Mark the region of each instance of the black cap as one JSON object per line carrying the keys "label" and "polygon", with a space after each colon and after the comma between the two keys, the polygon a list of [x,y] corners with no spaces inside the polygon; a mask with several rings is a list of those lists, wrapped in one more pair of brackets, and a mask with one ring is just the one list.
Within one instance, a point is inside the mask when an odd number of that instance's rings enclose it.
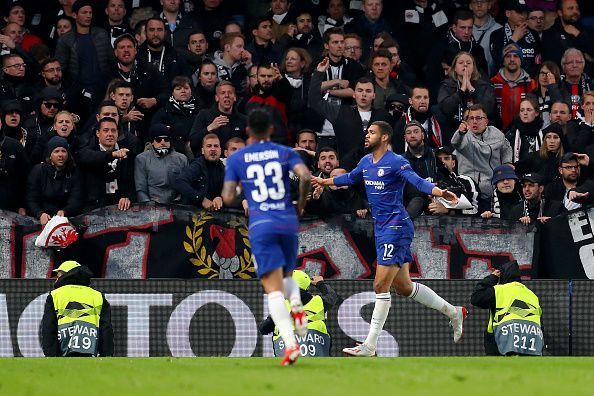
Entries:
{"label": "black cap", "polygon": [[564,135],[562,127],[559,123],[555,122],[550,124],[545,128],[543,130],[543,138],[549,133],[554,133],[558,135],[559,137],[563,137]]}
{"label": "black cap", "polygon": [[525,0],[508,0],[505,9],[508,10],[513,10],[519,12],[529,12],[530,8],[527,4]]}
{"label": "black cap", "polygon": [[402,103],[406,106],[410,105],[409,104],[409,100],[407,96],[403,94],[395,93],[397,94],[392,94],[388,96],[385,102],[388,104],[394,102]]}
{"label": "black cap", "polygon": [[575,153],[571,152],[568,152],[563,155],[559,161],[559,165],[572,161],[578,161],[578,157]]}
{"label": "black cap", "polygon": [[72,12],[74,13],[78,13],[80,9],[86,6],[94,7],[94,5],[92,1],[88,0],[76,0],[72,6]]}
{"label": "black cap", "polygon": [[23,111],[21,104],[18,100],[9,100],[3,103],[2,104],[2,113],[5,114],[15,111],[22,115]]}
{"label": "black cap", "polygon": [[521,182],[527,181],[541,185],[543,185],[544,178],[539,174],[537,173],[527,173],[529,174],[525,174],[521,179]]}
{"label": "black cap", "polygon": [[167,137],[171,137],[171,132],[169,128],[165,125],[160,123],[156,123],[156,124],[151,125],[149,131],[149,137],[150,141],[153,141],[156,137],[160,137],[162,136]]}
{"label": "black cap", "polygon": [[26,10],[25,2],[22,0],[9,0],[4,4],[6,4],[5,11],[6,11],[6,15],[8,15],[10,11],[13,7],[19,6]]}
{"label": "black cap", "polygon": [[42,100],[57,99],[61,101],[63,101],[63,93],[58,89],[54,87],[44,87],[40,93],[39,98]]}
{"label": "black cap", "polygon": [[137,41],[133,35],[129,33],[125,33],[123,34],[122,34],[115,39],[113,44],[113,48],[116,48],[120,41],[124,40],[122,39],[127,39],[133,42],[133,43],[136,48],[137,44]]}
{"label": "black cap", "polygon": [[56,148],[61,147],[66,149],[67,150],[69,149],[69,145],[66,139],[60,136],[54,136],[48,141],[47,146],[47,153],[48,155],[52,153]]}
{"label": "black cap", "polygon": [[454,151],[454,150],[452,147],[448,146],[441,146],[435,150],[435,154],[436,156],[441,153],[444,153],[448,155],[453,155]]}

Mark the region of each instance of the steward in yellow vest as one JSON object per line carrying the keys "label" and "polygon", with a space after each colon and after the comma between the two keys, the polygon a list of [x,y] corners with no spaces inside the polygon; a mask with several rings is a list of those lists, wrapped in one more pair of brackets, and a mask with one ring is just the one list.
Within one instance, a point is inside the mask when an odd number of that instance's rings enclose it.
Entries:
{"label": "steward in yellow vest", "polygon": [[515,260],[504,264],[490,275],[486,277],[476,285],[471,298],[471,303],[477,307],[490,310],[490,316],[484,339],[486,355],[542,355],[544,340],[541,324],[542,311],[537,296],[521,282],[519,266]]}
{"label": "steward in yellow vest", "polygon": [[[308,333],[303,337],[295,336],[298,342],[303,356],[329,356],[331,343],[331,338],[326,326],[326,311],[335,305],[338,301],[338,297],[336,293],[329,285],[325,284],[321,276],[314,276],[312,280],[305,272],[298,270],[293,270],[293,277],[299,286],[304,310],[306,312],[308,321]],[[271,317],[269,315],[259,326],[259,330],[262,335],[268,334],[274,331],[272,342],[275,356],[283,356],[285,346],[283,341],[278,332]],[[314,285],[320,293],[319,295],[312,295],[309,290],[310,285]],[[290,311],[290,307],[287,302],[287,306]]]}
{"label": "steward in yellow vest", "polygon": [[42,346],[45,356],[113,356],[114,346],[110,307],[102,293],[95,290],[89,286],[92,273],[88,268],[74,261],[65,261],[55,270],[57,277],[54,288],[49,294],[46,301],[42,323]]}

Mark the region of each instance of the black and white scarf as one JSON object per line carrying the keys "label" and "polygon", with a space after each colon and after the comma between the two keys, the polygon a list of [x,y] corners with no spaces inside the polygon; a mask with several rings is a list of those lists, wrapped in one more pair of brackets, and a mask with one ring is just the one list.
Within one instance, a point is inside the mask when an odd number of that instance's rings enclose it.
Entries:
{"label": "black and white scarf", "polygon": [[169,99],[169,103],[171,103],[175,109],[176,109],[184,113],[184,114],[191,115],[196,111],[196,107],[194,98],[193,96],[187,101],[183,102],[176,100],[172,95]]}
{"label": "black and white scarf", "polygon": [[[509,23],[506,23],[504,27],[504,32],[505,34],[504,39],[503,48],[512,42],[511,38],[513,34],[513,31]],[[533,35],[529,29],[527,29],[526,32],[525,36],[523,38],[524,41],[529,44],[533,44],[536,41]]]}

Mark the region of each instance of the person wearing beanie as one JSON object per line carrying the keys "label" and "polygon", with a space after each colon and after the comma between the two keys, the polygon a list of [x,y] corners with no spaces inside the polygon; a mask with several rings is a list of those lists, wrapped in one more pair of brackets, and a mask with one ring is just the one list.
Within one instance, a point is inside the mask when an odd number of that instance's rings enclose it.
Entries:
{"label": "person wearing beanie", "polygon": [[536,88],[536,83],[522,67],[523,63],[522,49],[516,43],[511,43],[503,48],[503,65],[496,75],[490,80],[495,89],[495,96],[503,130],[507,129],[513,120],[519,113],[520,103],[526,95]]}
{"label": "person wearing beanie", "polygon": [[30,215],[38,219],[43,227],[54,215],[70,217],[79,214],[83,205],[82,181],[78,170],[75,166],[69,150],[69,145],[66,138],[56,135],[47,141],[47,156],[45,162],[35,165],[29,175],[27,182],[27,191],[26,198],[27,210]]}
{"label": "person wearing beanie", "polygon": [[500,68],[504,62],[505,53],[504,49],[510,44],[517,46],[522,55],[519,57],[523,59],[523,68],[530,76],[535,75],[541,56],[542,48],[541,41],[537,32],[528,27],[527,19],[530,9],[524,0],[510,0],[505,3],[506,8],[505,13],[507,20],[504,26],[492,33],[490,39],[490,51],[496,65],[496,69]]}
{"label": "person wearing beanie", "polygon": [[[541,356],[545,347],[541,320],[542,310],[540,306],[538,297],[527,287],[522,282],[520,269],[516,260],[504,264],[476,284],[471,297],[471,304],[477,307],[490,310],[490,316],[487,328],[484,335],[484,346],[486,355],[492,356],[511,355],[526,355]],[[514,340],[523,340],[515,343]]]}
{"label": "person wearing beanie", "polygon": [[565,152],[564,136],[562,126],[557,123],[553,123],[548,126],[539,132],[539,139],[541,142],[539,149],[530,153],[525,157],[514,163],[517,174],[537,173],[541,175],[545,186],[554,180],[558,174],[558,163]]}
{"label": "person wearing beanie", "polygon": [[513,167],[509,165],[502,165],[497,167],[493,170],[493,174],[491,182],[493,186],[493,194],[491,202],[491,209],[481,213],[481,217],[487,219],[491,218],[512,219],[512,208],[521,202],[522,198],[518,182],[518,178],[514,171]]}
{"label": "person wearing beanie", "polygon": [[[305,272],[301,270],[294,270],[292,276],[299,288],[302,302],[308,318],[308,334],[300,341],[300,345],[305,345],[307,353],[303,356],[329,356],[331,340],[331,337],[326,327],[326,313],[339,302],[340,299],[335,290],[325,282],[322,276],[315,276],[311,277]],[[266,335],[274,332],[272,339],[274,352],[275,356],[284,356],[284,344],[276,327],[270,315],[258,325],[258,329],[261,334]]]}
{"label": "person wearing beanie", "polygon": [[110,304],[102,293],[90,287],[90,281],[93,274],[88,267],[71,260],[63,261],[53,272],[56,273],[56,281],[47,297],[41,322],[41,346],[46,357],[71,357],[114,356],[114,334],[112,325]]}
{"label": "person wearing beanie", "polygon": [[165,204],[170,204],[179,201],[181,197],[174,188],[176,179],[184,168],[188,165],[187,157],[183,154],[176,151],[172,144],[172,134],[170,128],[162,124],[157,123],[152,125],[149,130],[149,136],[150,148],[139,155],[135,159],[134,177],[137,197],[139,203],[155,202]]}

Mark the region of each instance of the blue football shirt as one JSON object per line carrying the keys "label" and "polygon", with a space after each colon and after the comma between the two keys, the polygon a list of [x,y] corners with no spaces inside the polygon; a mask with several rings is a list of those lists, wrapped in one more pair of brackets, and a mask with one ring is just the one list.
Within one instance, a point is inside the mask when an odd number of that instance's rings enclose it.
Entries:
{"label": "blue football shirt", "polygon": [[372,154],[368,154],[362,158],[356,168],[350,172],[334,178],[334,182],[337,186],[353,184],[364,181],[368,201],[370,205],[372,217],[375,221],[375,230],[376,238],[382,235],[399,233],[410,234],[414,233],[411,221],[403,203],[403,191],[408,181],[420,191],[430,195],[434,186],[433,184],[420,177],[412,170],[409,162],[403,157],[391,151],[387,151],[378,162],[374,164]]}
{"label": "blue football shirt", "polygon": [[270,142],[264,141],[247,146],[236,152],[227,159],[225,181],[241,182],[249,207],[249,226],[250,232],[296,233],[299,225],[295,207],[291,200],[289,172],[298,164],[303,162],[299,155],[289,147]]}

